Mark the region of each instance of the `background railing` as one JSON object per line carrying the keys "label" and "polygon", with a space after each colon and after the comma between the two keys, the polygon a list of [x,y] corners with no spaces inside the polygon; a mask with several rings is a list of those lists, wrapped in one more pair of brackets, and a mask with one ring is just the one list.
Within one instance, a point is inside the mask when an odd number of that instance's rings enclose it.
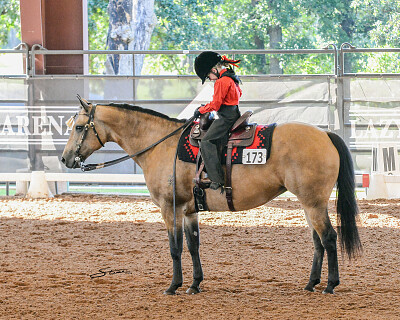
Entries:
{"label": "background railing", "polygon": [[[26,172],[41,170],[48,172],[78,172],[67,169],[58,161],[69,135],[64,121],[78,109],[76,93],[95,103],[125,102],[153,109],[172,116],[189,117],[197,105],[211,100],[212,86],[207,82],[203,87],[194,73],[176,74],[159,71],[154,75],[142,69],[142,74],[136,74],[135,58],[143,54],[145,59],[166,55],[187,57],[191,61],[202,51],[139,51],[47,50],[39,46],[33,46],[32,50],[28,50],[26,45],[22,44],[14,50],[0,50],[0,56],[21,54],[22,74],[0,74],[0,163],[3,173]],[[298,50],[229,50],[220,52],[238,58],[254,55],[272,55],[283,61],[287,55],[316,56],[327,56],[322,61],[329,65],[322,70],[331,70],[331,73],[307,74],[299,66],[297,74],[241,74],[244,93],[240,103],[241,110],[253,109],[254,113],[252,120],[261,123],[300,121],[316,125],[324,129],[334,131],[341,135],[351,149],[356,171],[369,172],[372,145],[381,142],[397,143],[400,133],[400,57],[400,48],[374,49],[356,48],[346,43],[337,48],[334,44],[322,49]],[[131,58],[131,74],[121,75],[89,74],[57,75],[51,74],[38,74],[36,64],[48,55],[80,55],[89,60],[91,55],[106,55],[110,54],[127,55]],[[125,154],[117,145],[111,143],[88,158],[90,162],[102,162]],[[132,160],[110,168],[102,169],[97,173],[117,174],[142,173]]]}

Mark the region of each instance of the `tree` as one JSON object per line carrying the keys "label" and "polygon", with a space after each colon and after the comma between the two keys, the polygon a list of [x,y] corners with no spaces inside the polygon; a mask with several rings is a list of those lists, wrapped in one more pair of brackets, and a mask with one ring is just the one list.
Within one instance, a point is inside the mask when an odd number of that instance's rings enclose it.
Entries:
{"label": "tree", "polygon": [[[109,28],[107,38],[106,48],[112,50],[146,50],[149,48],[151,36],[155,25],[156,20],[154,12],[154,0],[110,0],[108,5],[109,23]],[[127,75],[132,74],[133,66],[133,60],[131,55],[120,55],[116,54],[107,56],[106,69],[106,74]],[[144,55],[136,55],[134,67],[135,74],[140,74],[143,64]]]}
{"label": "tree", "polygon": [[[354,0],[354,5],[357,5],[358,9],[357,15],[360,22],[361,36],[359,42],[367,42],[365,46],[374,47],[392,47],[396,48],[400,47],[400,1],[370,0]],[[382,53],[378,54],[366,54],[358,59],[358,69],[367,72],[371,72],[388,73],[392,72],[399,73],[400,69],[398,54],[390,53]],[[359,2],[364,2],[363,6],[359,5]]]}
{"label": "tree", "polygon": [[[227,37],[229,46],[239,46],[239,48],[270,49],[280,49],[284,47],[283,31],[295,23],[301,15],[302,11],[300,4],[300,0],[285,1],[269,0],[234,0],[232,4],[225,3],[222,7],[225,16],[228,20],[226,27],[230,25],[235,25],[239,16],[239,23],[234,31]],[[283,73],[280,56],[258,56],[251,63],[256,66],[256,70],[252,71],[256,73],[266,73],[279,74]],[[236,41],[235,33],[241,34],[240,39],[241,44]]]}
{"label": "tree", "polygon": [[[88,25],[89,47],[90,50],[105,50],[106,46],[106,42],[108,29],[109,20],[107,12],[107,8],[109,0],[88,0]],[[106,60],[106,56],[102,55],[90,55],[89,73],[94,74],[100,74],[104,72],[105,64]]]}
{"label": "tree", "polygon": [[371,46],[386,47],[388,46],[393,47],[400,47],[400,1],[369,0],[354,0],[354,5],[357,6],[357,13],[358,19],[361,23],[359,28],[362,34],[367,34],[367,38]]}
{"label": "tree", "polygon": [[[318,45],[315,23],[317,19],[303,8],[302,0],[294,0],[285,2],[273,0],[237,0],[223,1],[209,0],[205,1],[187,0],[176,1],[172,0],[159,0],[155,4],[159,24],[155,30],[151,45],[151,49],[213,49],[218,51],[226,49],[269,49],[292,48],[320,48],[324,45]],[[302,57],[299,64],[299,59],[294,56],[241,55],[242,62],[240,72],[244,74],[265,73],[293,73],[293,70],[306,69],[306,72],[313,73],[324,72],[333,70],[333,65],[318,62],[325,62],[329,57],[321,55],[317,57]],[[176,58],[159,59],[165,69],[179,69],[179,73],[188,72],[190,65],[189,59],[185,60]]]}
{"label": "tree", "polygon": [[6,45],[7,45],[9,34],[11,29],[15,29],[17,32],[16,36],[20,38],[20,18],[19,0],[0,0],[0,24],[2,27],[0,30],[0,49]]}
{"label": "tree", "polygon": [[[203,50],[212,49],[218,51],[230,49],[304,49],[321,48],[330,43],[340,44],[344,42],[350,42],[358,47],[385,46],[400,47],[400,1],[374,0],[317,0],[313,1],[297,0],[283,1],[267,0],[158,0],[154,4],[158,23],[151,38],[150,49],[159,50]],[[241,55],[242,62],[240,74],[270,73],[330,73],[333,69],[331,55]],[[146,69],[155,74],[161,70],[173,71],[181,74],[192,73],[194,56],[180,55],[146,56]],[[360,57],[351,55],[345,60],[353,64],[346,66],[346,70],[364,71],[371,65],[371,58],[366,55]],[[100,28],[101,22],[107,18],[107,12],[93,11],[95,28]],[[89,0],[90,3],[96,3],[96,8],[101,7],[103,11],[108,0]],[[90,45],[101,42],[97,31],[91,31],[93,35]],[[378,63],[383,63],[388,66],[389,58],[381,59]],[[115,60],[110,59],[109,64],[119,67]],[[128,46],[122,41],[119,45],[124,48]],[[118,3],[128,2],[120,0]]]}

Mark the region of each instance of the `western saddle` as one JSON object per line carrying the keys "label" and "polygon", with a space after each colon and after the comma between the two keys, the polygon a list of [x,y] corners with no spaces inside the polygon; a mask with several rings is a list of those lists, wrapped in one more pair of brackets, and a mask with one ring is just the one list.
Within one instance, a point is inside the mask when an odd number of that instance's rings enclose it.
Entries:
{"label": "western saddle", "polygon": [[[256,123],[249,123],[248,121],[253,112],[248,110],[235,122],[230,131],[227,145],[226,168],[226,173],[225,190],[228,206],[231,211],[236,211],[234,207],[232,195],[232,181],[231,177],[232,171],[232,151],[234,147],[248,147],[253,143],[257,125]],[[214,120],[214,115],[209,112],[201,115],[199,123],[194,125],[191,130],[189,140],[192,146],[199,147],[201,143],[201,140],[204,136]],[[195,187],[194,191],[196,200],[198,200],[197,206],[199,210],[207,210],[205,203],[201,204],[198,197],[196,197],[196,190],[203,189],[199,192],[204,198],[204,189],[209,187],[201,183],[201,174],[204,169],[204,162],[201,161],[201,155],[199,150],[197,160],[195,181]]]}

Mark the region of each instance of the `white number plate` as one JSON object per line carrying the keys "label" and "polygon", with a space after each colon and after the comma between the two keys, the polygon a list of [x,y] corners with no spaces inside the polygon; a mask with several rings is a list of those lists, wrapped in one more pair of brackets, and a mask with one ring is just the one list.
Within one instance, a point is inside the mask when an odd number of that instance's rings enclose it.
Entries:
{"label": "white number plate", "polygon": [[243,152],[242,164],[265,164],[266,162],[267,154],[267,150],[265,149],[244,149]]}

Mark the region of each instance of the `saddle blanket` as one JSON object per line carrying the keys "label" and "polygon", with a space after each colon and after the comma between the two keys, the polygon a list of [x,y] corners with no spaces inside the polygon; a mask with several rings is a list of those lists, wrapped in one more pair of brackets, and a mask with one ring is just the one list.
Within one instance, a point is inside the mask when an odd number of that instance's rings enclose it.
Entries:
{"label": "saddle blanket", "polygon": [[[250,146],[246,147],[234,147],[232,151],[232,164],[242,164],[243,149],[267,149],[267,160],[269,159],[273,132],[276,126],[276,123],[267,125],[257,125],[256,131],[253,142]],[[197,155],[199,151],[199,148],[194,146],[189,142],[189,137],[192,126],[196,123],[194,123],[186,129],[181,136],[179,142],[178,152],[178,156],[179,160],[186,162],[192,163],[196,163]],[[221,164],[226,164],[227,147],[225,147],[223,151],[223,155],[221,158]]]}

